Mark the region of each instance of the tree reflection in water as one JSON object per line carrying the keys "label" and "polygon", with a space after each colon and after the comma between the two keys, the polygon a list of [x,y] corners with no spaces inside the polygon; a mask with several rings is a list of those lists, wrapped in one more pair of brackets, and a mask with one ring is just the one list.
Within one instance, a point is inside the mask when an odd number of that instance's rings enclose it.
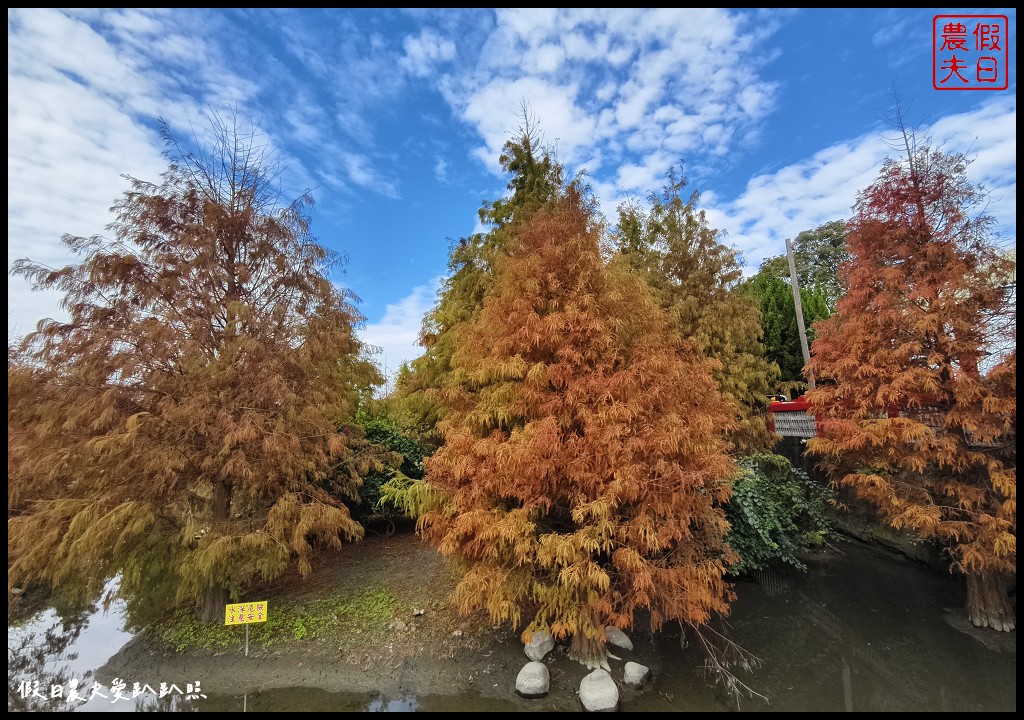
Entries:
{"label": "tree reflection in water", "polygon": [[[73,673],[68,664],[78,658],[77,652],[69,652],[69,647],[73,647],[94,607],[62,619],[53,609],[39,614],[20,627],[10,627],[8,635],[8,711],[64,711],[70,709],[67,702],[68,686],[73,677],[79,680],[79,693],[87,691],[92,672]],[[52,688],[61,688],[61,697],[51,698]]]}

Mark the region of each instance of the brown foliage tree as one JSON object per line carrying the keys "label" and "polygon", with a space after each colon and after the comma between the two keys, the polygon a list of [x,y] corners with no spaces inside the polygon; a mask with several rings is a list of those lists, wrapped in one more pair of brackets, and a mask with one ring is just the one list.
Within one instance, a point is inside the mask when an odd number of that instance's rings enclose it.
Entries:
{"label": "brown foliage tree", "polygon": [[294,560],[308,574],[313,547],[363,535],[336,495],[355,491],[365,457],[358,433],[340,428],[354,414],[357,389],[379,380],[352,329],[361,318],[327,274],[335,258],[308,233],[308,195],[285,207],[278,206],[275,177],[253,135],[214,118],[210,145],[197,152],[185,151],[168,137],[171,163],[159,185],[131,178],[131,189],[113,206],[112,238],[64,236],[64,243],[85,260],[57,271],[23,259],[14,268],[40,287],[62,290],[70,321],[45,320],[23,341],[21,359],[9,372],[9,506],[9,586],[38,579],[84,598],[95,598],[109,578],[118,575],[128,603],[159,610],[176,601],[198,602],[207,620],[223,617],[223,603],[257,577],[274,578]]}
{"label": "brown foliage tree", "polygon": [[808,396],[820,421],[821,435],[809,442],[809,451],[821,456],[837,481],[878,507],[889,523],[943,543],[951,554],[953,567],[967,576],[969,614],[974,624],[1009,631],[1016,623],[1007,595],[1007,578],[1015,573],[1015,347],[1004,353],[994,352],[1015,337],[1015,313],[1008,300],[1015,266],[988,241],[991,218],[975,212],[984,195],[967,181],[965,158],[914,145],[907,134],[906,158],[887,161],[877,181],[860,194],[846,241],[851,257],[840,269],[849,290],[830,319],[817,323],[810,367],[822,384]]}
{"label": "brown foliage tree", "polygon": [[525,622],[527,634],[548,629],[557,637],[572,636],[571,655],[591,665],[605,662],[605,626],[631,627],[637,609],[648,608],[653,628],[674,620],[697,628],[728,608],[731,593],[723,575],[734,556],[722,543],[727,527],[720,504],[728,499],[733,468],[721,433],[731,420],[711,375],[712,363],[679,336],[643,281],[622,264],[605,265],[599,247],[600,229],[581,193],[570,187],[566,197],[511,228],[509,254],[496,260],[492,287],[477,318],[459,329],[447,399],[453,411],[440,425],[446,443],[427,463],[427,484],[442,502],[421,516],[422,532],[446,555],[459,559],[465,570],[454,597],[464,613],[485,607],[494,621]]}

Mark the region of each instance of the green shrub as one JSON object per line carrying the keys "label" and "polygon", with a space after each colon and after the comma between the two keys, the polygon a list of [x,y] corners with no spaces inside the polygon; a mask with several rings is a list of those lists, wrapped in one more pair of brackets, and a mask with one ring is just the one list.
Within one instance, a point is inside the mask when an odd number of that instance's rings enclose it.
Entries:
{"label": "green shrub", "polygon": [[391,481],[410,482],[423,477],[423,461],[427,451],[421,443],[404,432],[394,420],[385,417],[369,420],[365,425],[366,436],[369,441],[389,451],[400,454],[403,461],[396,467],[388,467],[382,470],[368,473],[363,479],[363,485],[359,493],[361,505],[357,510],[359,518],[374,514],[396,517],[403,514],[403,510],[390,501],[386,494],[382,496],[382,487]]}
{"label": "green shrub", "polygon": [[733,494],[725,512],[732,528],[725,539],[741,558],[730,570],[738,574],[786,563],[800,570],[806,570],[802,558],[809,547],[823,544],[832,532],[833,500],[834,494],[830,489],[811,480],[806,472],[793,467],[785,457],[767,452],[740,458],[739,471],[733,482]]}

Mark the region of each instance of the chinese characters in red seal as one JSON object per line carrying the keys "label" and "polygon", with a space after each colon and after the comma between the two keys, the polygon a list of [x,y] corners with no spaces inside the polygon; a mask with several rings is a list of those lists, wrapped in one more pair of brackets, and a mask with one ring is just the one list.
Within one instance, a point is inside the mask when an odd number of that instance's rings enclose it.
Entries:
{"label": "chinese characters in red seal", "polygon": [[1004,15],[936,15],[933,19],[933,87],[938,90],[1006,90],[1009,85],[1009,35],[1008,18]]}

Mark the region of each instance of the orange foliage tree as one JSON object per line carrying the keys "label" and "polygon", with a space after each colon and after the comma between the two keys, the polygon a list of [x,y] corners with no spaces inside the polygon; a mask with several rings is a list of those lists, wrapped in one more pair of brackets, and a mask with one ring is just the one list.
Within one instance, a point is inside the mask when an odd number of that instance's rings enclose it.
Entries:
{"label": "orange foliage tree", "polygon": [[510,228],[509,254],[496,260],[492,285],[478,317],[459,329],[448,390],[451,413],[440,425],[446,443],[427,463],[427,485],[441,500],[421,517],[422,534],[464,567],[454,598],[464,613],[485,607],[494,621],[526,625],[526,634],[547,629],[557,637],[572,637],[571,656],[593,666],[605,663],[605,626],[631,627],[637,610],[648,609],[653,629],[673,620],[699,628],[715,613],[725,613],[732,595],[723,575],[735,555],[722,544],[727,525],[719,504],[728,499],[734,468],[726,452],[722,431],[731,421],[711,374],[713,363],[700,356],[694,344],[681,339],[643,281],[623,265],[604,263],[599,248],[600,228],[586,199],[572,186],[564,197]]}
{"label": "orange foliage tree", "polygon": [[967,575],[969,617],[975,625],[1010,631],[1016,623],[1007,595],[1009,577],[1015,574],[1015,316],[1012,303],[1015,263],[990,243],[991,218],[976,212],[984,194],[967,180],[965,158],[915,144],[908,134],[905,158],[887,161],[875,183],[860,194],[846,241],[851,257],[840,269],[849,290],[830,319],[817,323],[810,367],[819,381],[818,389],[807,395],[820,421],[821,434],[809,443],[809,451],[821,457],[836,481],[879,508],[890,524],[944,544],[951,556],[952,567]]}
{"label": "orange foliage tree", "polygon": [[46,320],[24,340],[17,358],[9,357],[9,586],[40,580],[81,601],[94,599],[115,575],[130,606],[159,611],[180,600],[198,603],[206,620],[222,619],[224,602],[256,577],[276,577],[294,560],[306,574],[314,546],[363,535],[337,495],[356,491],[366,455],[357,432],[342,432],[338,424],[353,418],[360,389],[380,380],[353,332],[359,314],[327,275],[334,257],[309,234],[308,197],[279,207],[275,174],[254,138],[215,118],[207,151],[190,152],[171,145],[172,162],[159,185],[137,180],[114,207],[113,238],[64,236],[65,245],[84,256],[82,262],[57,270],[23,259],[14,268],[41,288],[62,290],[69,321]]}

